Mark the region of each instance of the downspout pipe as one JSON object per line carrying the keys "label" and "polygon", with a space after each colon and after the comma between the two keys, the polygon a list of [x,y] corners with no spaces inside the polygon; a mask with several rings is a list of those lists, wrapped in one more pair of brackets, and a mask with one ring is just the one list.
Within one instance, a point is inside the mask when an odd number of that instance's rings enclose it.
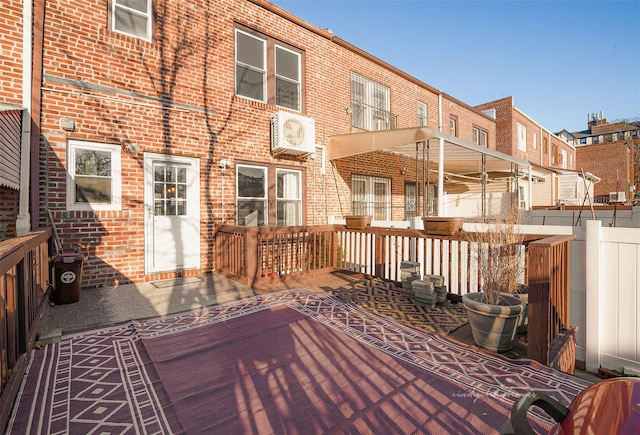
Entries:
{"label": "downspout pipe", "polygon": [[32,79],[32,49],[33,9],[33,4],[31,0],[23,0],[23,51],[22,56],[23,60],[22,69],[22,104],[23,110],[22,114],[21,141],[20,182],[18,215],[16,222],[16,232],[18,236],[28,233],[31,229],[31,220],[29,212],[30,184],[31,146]]}

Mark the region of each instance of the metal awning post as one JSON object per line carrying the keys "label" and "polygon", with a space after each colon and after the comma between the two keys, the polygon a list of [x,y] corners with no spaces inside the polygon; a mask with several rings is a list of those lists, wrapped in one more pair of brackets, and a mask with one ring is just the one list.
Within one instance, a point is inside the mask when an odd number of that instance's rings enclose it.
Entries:
{"label": "metal awning post", "polygon": [[437,216],[439,217],[444,216],[443,204],[444,198],[444,139],[439,137],[438,163],[438,183],[437,206]]}
{"label": "metal awning post", "polygon": [[485,222],[486,220],[486,186],[487,182],[486,165],[486,155],[482,153],[481,160],[481,207],[482,221]]}

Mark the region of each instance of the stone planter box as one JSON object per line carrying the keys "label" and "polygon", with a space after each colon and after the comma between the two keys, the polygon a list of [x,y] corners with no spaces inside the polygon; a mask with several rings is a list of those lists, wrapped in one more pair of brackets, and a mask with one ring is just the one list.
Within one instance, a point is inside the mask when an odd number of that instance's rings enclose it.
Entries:
{"label": "stone planter box", "polygon": [[464,222],[463,218],[441,217],[423,217],[424,230],[425,234],[438,235],[454,235],[462,230],[463,222]]}
{"label": "stone planter box", "polygon": [[372,216],[363,215],[349,215],[345,216],[346,224],[346,229],[357,229],[361,230],[371,225]]}

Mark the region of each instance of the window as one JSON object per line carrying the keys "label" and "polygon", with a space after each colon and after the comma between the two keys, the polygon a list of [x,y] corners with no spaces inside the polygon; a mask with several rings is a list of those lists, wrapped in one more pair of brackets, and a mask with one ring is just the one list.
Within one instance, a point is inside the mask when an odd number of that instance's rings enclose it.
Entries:
{"label": "window", "polygon": [[457,137],[457,117],[453,116],[451,116],[450,119],[450,135],[455,137],[456,135]]}
{"label": "window", "polygon": [[518,150],[526,152],[527,151],[526,138],[526,127],[518,123],[517,124],[517,142]]}
{"label": "window", "polygon": [[70,210],[121,210],[121,146],[77,141],[69,141],[68,148],[68,157],[67,208]]}
{"label": "window", "polygon": [[[265,226],[274,223],[278,226],[295,226],[302,225],[302,172],[298,170],[238,164],[236,168],[236,219],[237,225],[252,226]],[[274,179],[275,176],[276,184],[275,189],[269,189],[269,179]],[[269,210],[275,210],[275,214]]]}
{"label": "window", "polygon": [[619,132],[618,135],[618,140],[621,141],[625,139],[625,132]]}
{"label": "window", "polygon": [[484,130],[481,129],[477,127],[473,127],[472,130],[472,140],[474,144],[477,144],[482,146],[487,147],[488,133]]}
{"label": "window", "polygon": [[598,144],[599,142],[599,136],[593,136],[592,139],[592,144]]}
{"label": "window", "polygon": [[417,216],[417,198],[418,194],[417,190],[417,186],[415,182],[405,182],[404,191],[405,215],[405,220],[410,219]]}
{"label": "window", "polygon": [[559,163],[559,157],[558,150],[558,146],[554,144],[552,144],[551,164],[554,165],[558,165]]}
{"label": "window", "polygon": [[543,152],[544,154],[548,154],[549,150],[548,149],[548,139],[547,137],[543,137]]}
{"label": "window", "polygon": [[567,156],[567,151],[565,150],[561,150],[560,158],[560,162],[559,162],[562,166],[563,169],[567,169],[567,163],[568,165]]}
{"label": "window", "polygon": [[532,144],[534,150],[537,149],[537,133],[533,131]]}
{"label": "window", "polygon": [[147,41],[151,41],[152,25],[152,4],[151,0],[111,0],[111,18],[110,16],[111,27],[113,31],[138,38]]}
{"label": "window", "polygon": [[251,226],[263,226],[267,224],[268,203],[267,192],[267,168],[253,166],[237,165],[236,169],[237,177],[236,184],[237,188],[236,209],[236,220],[238,225]]}
{"label": "window", "polygon": [[163,164],[154,164],[153,168],[154,176],[154,202],[155,216],[183,216],[187,215],[187,172],[188,168],[186,166]]}
{"label": "window", "polygon": [[390,111],[390,89],[386,86],[368,79],[358,74],[351,72],[351,122],[353,127],[371,131],[391,129],[392,117]]}
{"label": "window", "polygon": [[417,125],[418,127],[427,126],[428,124],[428,108],[426,103],[419,101],[417,103]]}
{"label": "window", "polygon": [[580,144],[587,144],[587,139],[585,138],[581,138],[580,140]]}
{"label": "window", "polygon": [[[265,103],[300,111],[301,107],[301,85],[302,81],[301,66],[301,53],[292,49],[283,46],[268,38],[255,35],[251,33],[236,29],[236,51],[235,55],[236,65],[235,91],[236,95]],[[273,58],[268,58],[267,53],[273,53]]]}
{"label": "window", "polygon": [[391,180],[386,178],[357,175],[352,175],[352,213],[358,215],[370,215],[377,220],[386,220],[390,219],[391,205],[391,200],[390,196],[391,188]]}
{"label": "window", "polygon": [[276,169],[277,184],[276,207],[276,222],[277,226],[297,226],[302,225],[302,199],[301,172],[296,170],[290,170]]}

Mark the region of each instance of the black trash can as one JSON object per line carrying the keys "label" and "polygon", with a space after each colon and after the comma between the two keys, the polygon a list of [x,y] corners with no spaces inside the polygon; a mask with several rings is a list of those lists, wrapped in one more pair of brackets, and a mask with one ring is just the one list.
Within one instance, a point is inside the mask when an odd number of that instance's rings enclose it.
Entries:
{"label": "black trash can", "polygon": [[57,256],[54,263],[54,267],[55,283],[52,294],[52,299],[55,304],[71,304],[79,301],[82,277],[83,265],[84,259],[80,254],[74,253],[64,253]]}

